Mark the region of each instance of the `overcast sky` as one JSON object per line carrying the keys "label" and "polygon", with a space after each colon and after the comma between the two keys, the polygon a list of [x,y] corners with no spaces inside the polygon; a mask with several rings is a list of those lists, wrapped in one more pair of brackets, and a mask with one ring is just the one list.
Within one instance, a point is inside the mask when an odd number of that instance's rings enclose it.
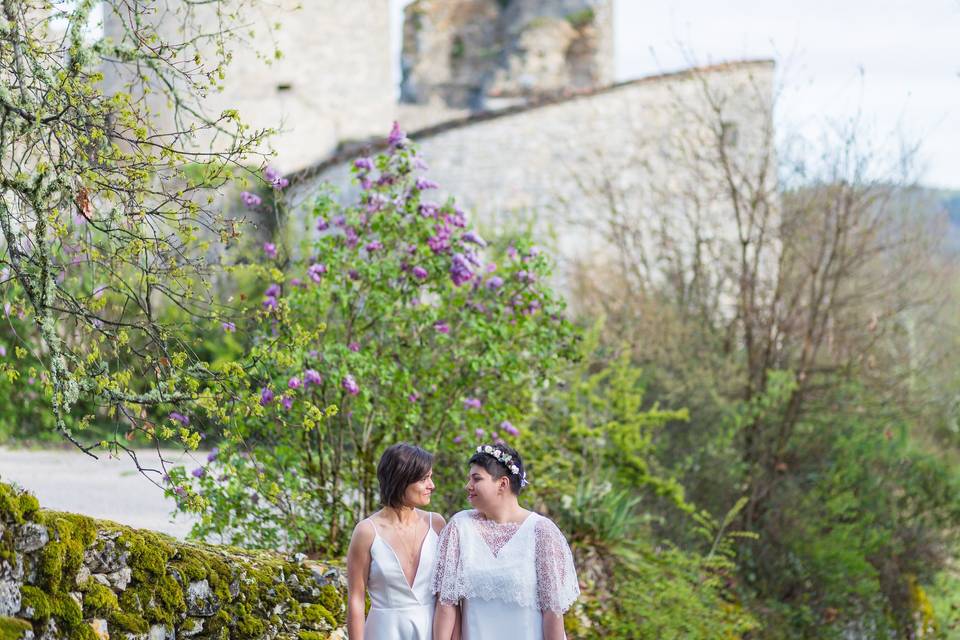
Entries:
{"label": "overcast sky", "polygon": [[[623,80],[688,67],[688,48],[699,64],[747,58],[776,58],[785,89],[778,122],[782,129],[818,131],[825,122],[854,117],[857,112],[877,141],[888,141],[891,154],[900,133],[910,142],[920,140],[923,183],[960,189],[960,0],[725,0],[615,0],[616,79]],[[393,0],[399,39],[400,8],[407,0]]]}

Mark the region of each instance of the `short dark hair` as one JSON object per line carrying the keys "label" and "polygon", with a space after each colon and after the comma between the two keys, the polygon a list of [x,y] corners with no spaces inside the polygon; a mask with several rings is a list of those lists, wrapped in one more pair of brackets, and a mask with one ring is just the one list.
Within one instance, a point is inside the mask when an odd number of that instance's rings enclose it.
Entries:
{"label": "short dark hair", "polygon": [[434,456],[420,447],[406,443],[397,443],[386,449],[379,460],[377,471],[380,493],[381,505],[396,508],[403,506],[403,500],[406,489],[410,484],[422,480],[432,469]]}
{"label": "short dark hair", "polygon": [[477,465],[483,467],[495,480],[507,475],[512,493],[519,496],[524,487],[522,480],[525,475],[524,466],[520,454],[514,449],[505,444],[499,443],[488,445],[482,445],[483,448],[489,446],[500,451],[500,452],[511,456],[510,465],[516,465],[519,470],[519,474],[514,474],[509,470],[507,465],[493,455],[482,451],[476,452],[469,460],[469,465]]}

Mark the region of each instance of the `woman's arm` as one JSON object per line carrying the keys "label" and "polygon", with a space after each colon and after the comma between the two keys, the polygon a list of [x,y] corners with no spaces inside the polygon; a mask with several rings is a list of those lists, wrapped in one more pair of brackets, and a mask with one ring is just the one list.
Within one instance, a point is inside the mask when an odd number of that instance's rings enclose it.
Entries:
{"label": "woman's arm", "polygon": [[563,617],[561,614],[548,610],[542,612],[543,618],[543,640],[566,640]]}
{"label": "woman's arm", "polygon": [[371,523],[362,520],[354,529],[347,555],[348,605],[347,627],[349,640],[362,640],[364,633],[366,587],[369,574],[371,560],[370,549],[376,534]]}
{"label": "woman's arm", "polygon": [[459,638],[459,606],[448,604],[438,602],[435,608],[435,612],[433,630],[433,640],[450,640],[454,638]]}

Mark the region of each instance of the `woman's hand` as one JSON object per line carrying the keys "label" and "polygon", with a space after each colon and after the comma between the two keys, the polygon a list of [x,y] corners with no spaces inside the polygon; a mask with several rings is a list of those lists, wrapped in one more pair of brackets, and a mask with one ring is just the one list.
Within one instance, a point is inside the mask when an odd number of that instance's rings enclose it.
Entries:
{"label": "woman's hand", "polygon": [[543,619],[543,640],[565,640],[565,634],[563,616],[560,614],[549,610],[542,613]]}
{"label": "woman's hand", "polygon": [[357,524],[353,532],[347,556],[348,606],[347,627],[349,640],[363,640],[365,617],[365,596],[371,561],[370,549],[375,537],[375,531],[372,524],[364,520]]}
{"label": "woman's hand", "polygon": [[459,639],[460,635],[459,623],[460,619],[459,606],[455,605],[445,604],[438,602],[435,608],[435,612],[433,630],[433,640],[454,640]]}

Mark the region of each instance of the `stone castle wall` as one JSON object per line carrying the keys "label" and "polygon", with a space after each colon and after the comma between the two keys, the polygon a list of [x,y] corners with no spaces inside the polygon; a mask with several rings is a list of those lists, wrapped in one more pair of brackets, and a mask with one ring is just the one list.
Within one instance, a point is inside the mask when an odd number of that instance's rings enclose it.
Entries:
{"label": "stone castle wall", "polygon": [[290,558],[275,553],[179,542],[167,536],[78,515],[41,510],[35,497],[0,482],[0,640],[176,640],[182,638],[213,640],[269,638],[279,640],[344,639],[346,578],[338,567],[305,561],[302,556]]}
{"label": "stone castle wall", "polygon": [[[389,0],[308,0],[280,0],[269,3],[252,3],[251,10],[243,15],[243,23],[252,25],[256,35],[242,34],[245,41],[231,50],[233,58],[224,81],[224,91],[210,95],[203,103],[206,113],[216,115],[227,109],[237,109],[244,122],[254,128],[279,127],[282,131],[269,142],[280,154],[276,163],[284,170],[298,169],[331,154],[341,142],[367,138],[384,130],[397,115],[391,48]],[[180,32],[182,0],[163,0],[155,3],[157,10],[151,17],[165,41],[181,43],[185,36]],[[124,70],[110,64],[104,71],[106,92],[116,91],[123,84]],[[161,130],[169,130],[171,110],[164,99],[153,104]],[[197,6],[198,23],[205,29],[215,29],[217,22],[211,8]],[[108,10],[104,18],[106,34],[116,38],[120,32],[120,21]],[[275,42],[283,56],[267,64],[260,56],[272,58]]]}
{"label": "stone castle wall", "polygon": [[401,96],[404,103],[482,111],[514,104],[522,104],[542,96],[587,90],[609,85],[613,79],[613,24],[611,0],[417,0],[406,7],[402,56],[403,78]]}
{"label": "stone castle wall", "polygon": [[[770,160],[769,134],[774,63],[759,61],[722,65],[638,80],[589,94],[535,106],[481,115],[410,134],[430,169],[426,174],[441,186],[438,202],[453,195],[482,231],[518,231],[528,227],[547,242],[561,261],[560,281],[571,276],[573,267],[593,266],[602,275],[606,261],[612,259],[610,230],[589,223],[608,219],[612,211],[629,216],[650,232],[638,242],[657,243],[656,230],[694,215],[702,217],[717,240],[734,240],[735,227],[729,206],[715,198],[724,180],[715,159],[716,126],[722,123],[728,150],[749,174],[748,164]],[[358,149],[299,173],[291,194],[295,202],[306,202],[321,182],[329,181],[341,189],[343,199],[355,198],[358,187],[350,183],[350,161],[362,151]]]}

